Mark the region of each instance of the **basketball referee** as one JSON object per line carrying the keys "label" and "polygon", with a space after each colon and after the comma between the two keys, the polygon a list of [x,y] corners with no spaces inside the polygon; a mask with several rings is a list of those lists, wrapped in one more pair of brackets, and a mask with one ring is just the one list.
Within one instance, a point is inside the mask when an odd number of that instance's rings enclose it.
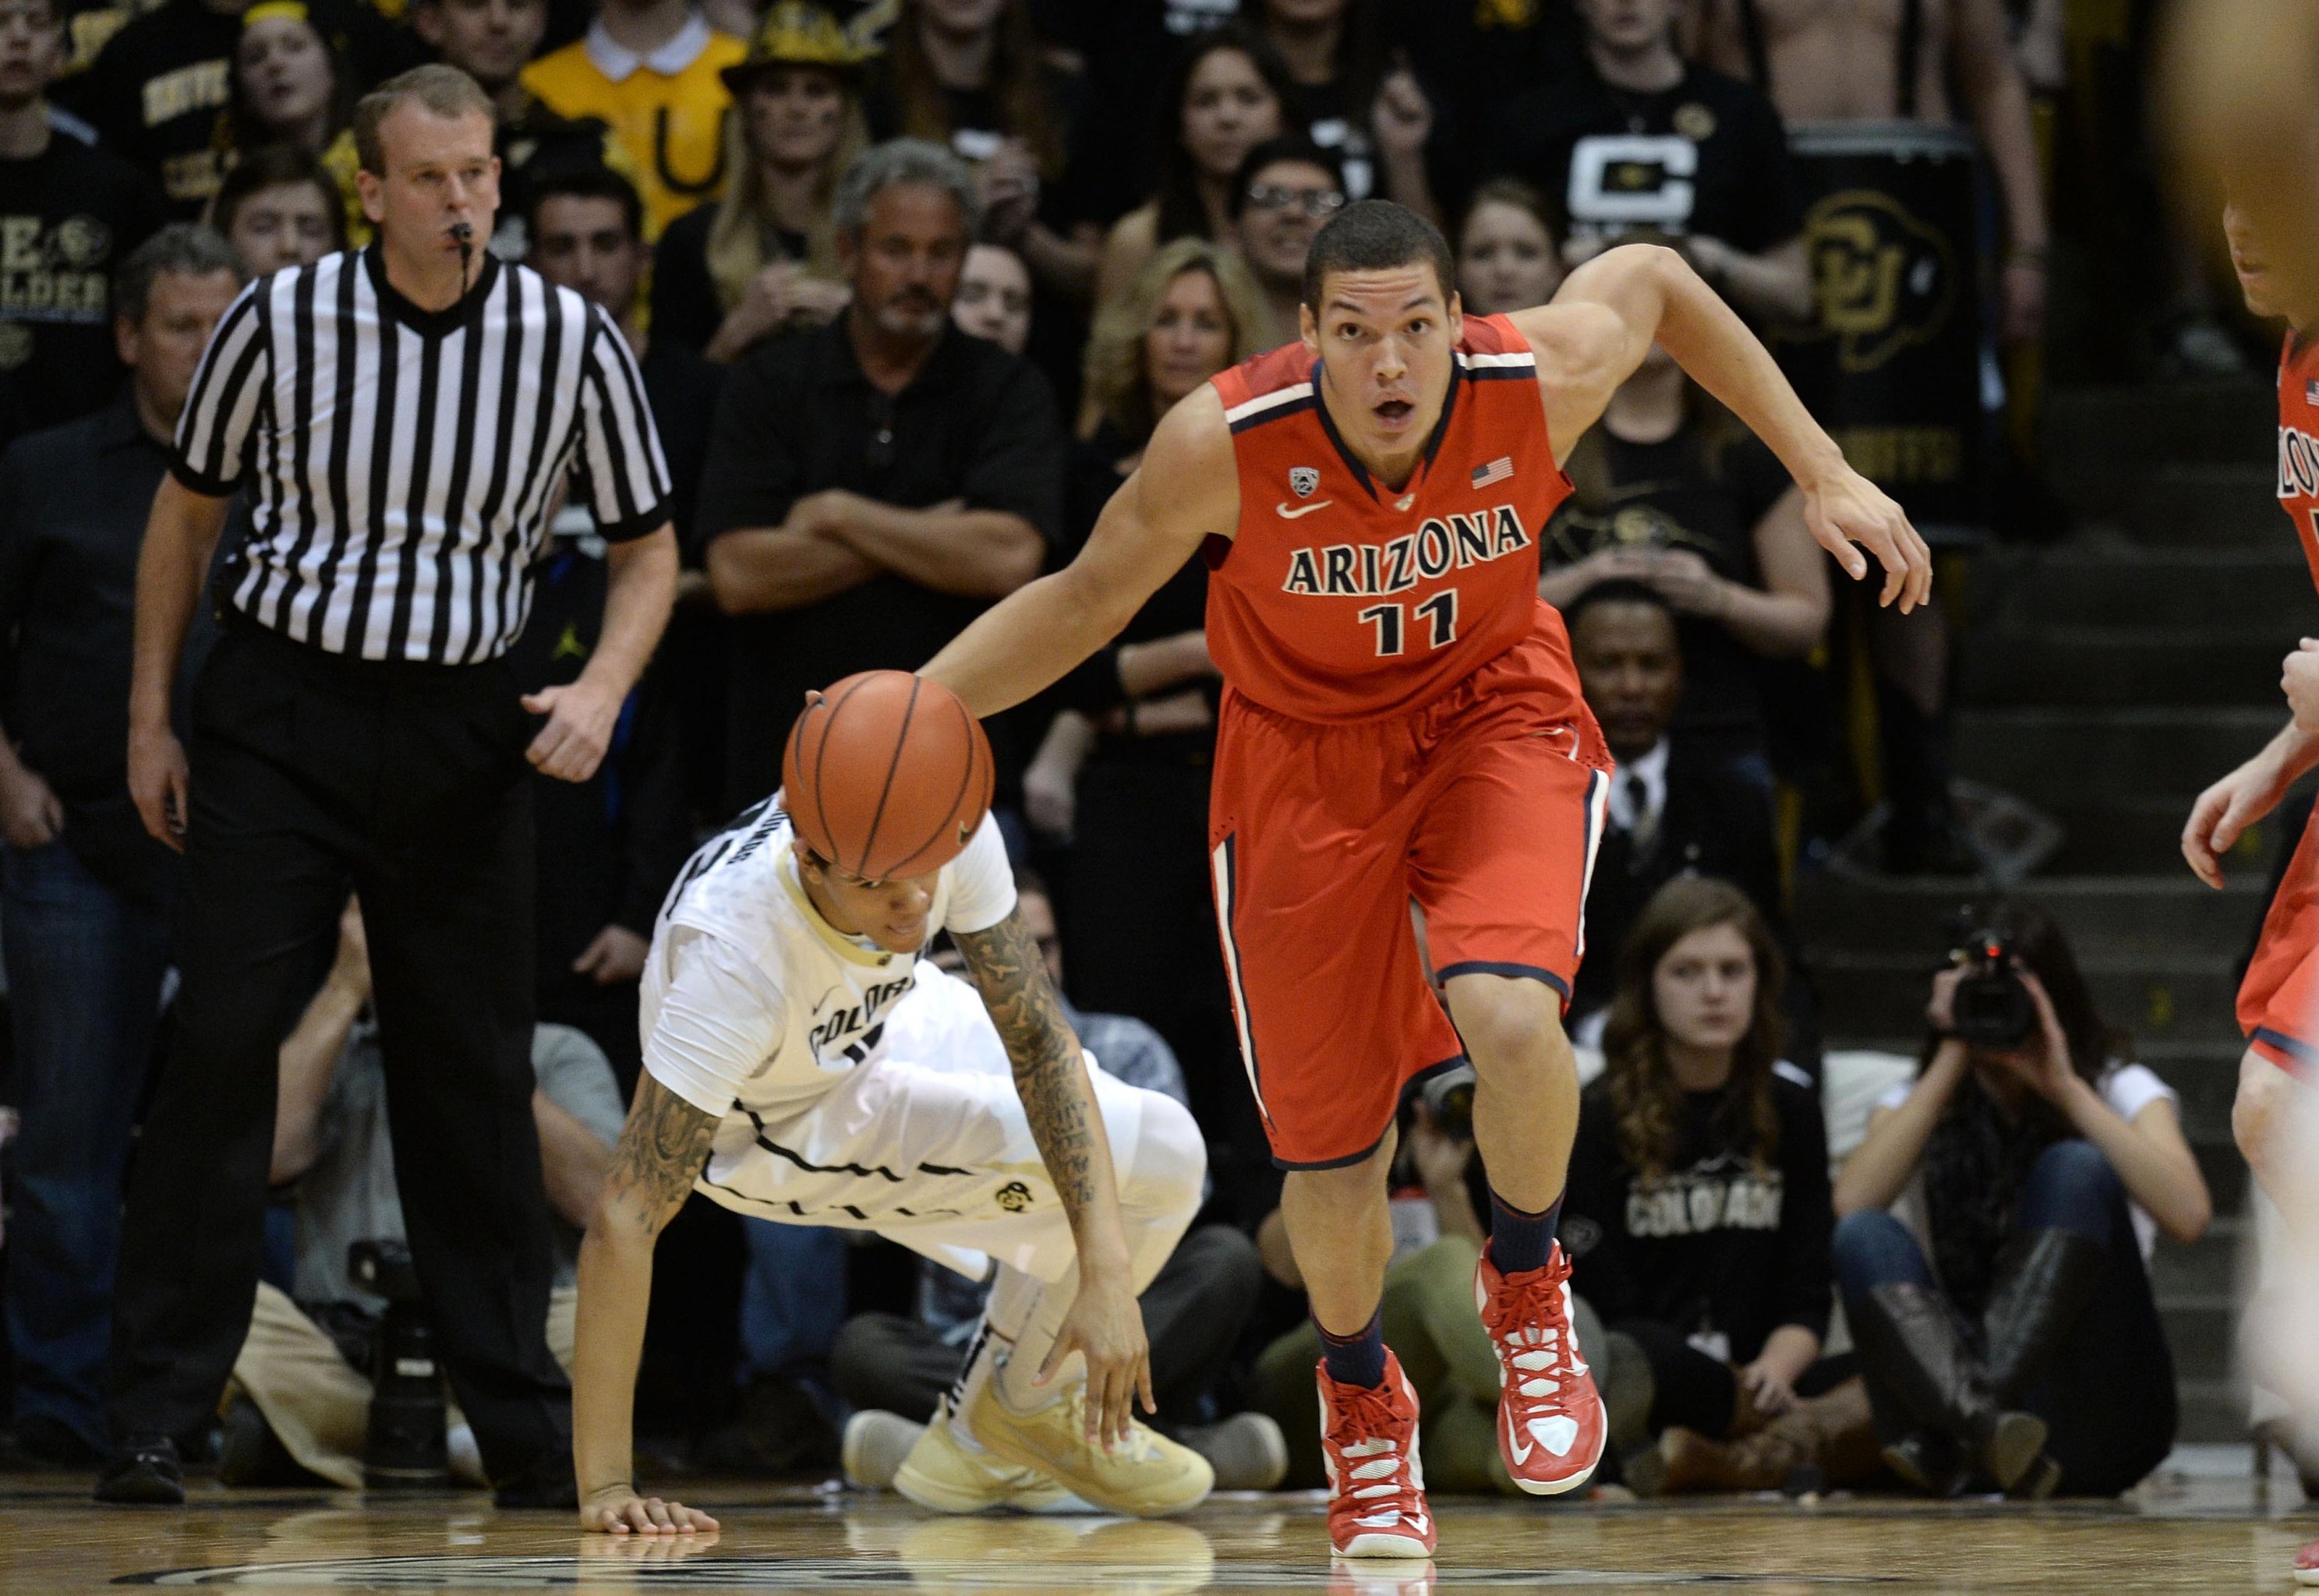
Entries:
{"label": "basketball referee", "polygon": [[[258,1274],[280,1043],[310,996],[350,884],[368,925],[401,1204],[447,1372],[504,1505],[573,1506],[568,1386],[543,1339],[551,1268],[547,1213],[532,1116],[533,836],[527,765],[574,782],[591,775],[669,612],[677,567],[665,467],[630,350],[602,311],[484,250],[499,202],[492,104],[469,77],[436,65],[389,80],[357,107],[358,185],[377,242],[258,280],[228,311],[204,355],[149,521],[139,574],[129,762],[131,789],[148,828],[187,854],[187,911],[177,1035],[134,1159],[115,1298],[109,1402],[113,1449],[95,1492],[104,1501],[182,1501],[178,1440],[207,1426],[245,1331]],[[528,571],[568,478],[613,547],[601,644],[577,681],[520,700],[503,656],[527,619]],[[194,693],[191,765],[168,728],[168,686],[231,495],[246,493],[254,527],[214,588],[226,626]]]}

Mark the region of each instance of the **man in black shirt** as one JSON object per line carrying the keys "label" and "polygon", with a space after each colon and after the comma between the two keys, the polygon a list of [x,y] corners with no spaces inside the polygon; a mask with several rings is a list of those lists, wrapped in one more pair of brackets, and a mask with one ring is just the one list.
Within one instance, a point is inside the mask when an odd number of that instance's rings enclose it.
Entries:
{"label": "man in black shirt", "polygon": [[145,834],[128,798],[125,762],[134,582],[147,513],[169,457],[167,444],[211,330],[239,289],[241,270],[223,239],[183,223],[154,237],[123,263],[116,290],[119,349],[133,373],[127,392],[97,414],[18,440],[0,460],[0,674],[7,687],[0,758],[0,925],[8,951],[22,1132],[9,1156],[18,1189],[7,1256],[7,1335],[16,1361],[16,1436],[22,1450],[58,1463],[93,1463],[106,1440],[101,1406],[122,1178],[167,955],[174,855]]}
{"label": "man in black shirt", "polygon": [[162,223],[162,203],[151,183],[118,158],[52,128],[46,95],[64,59],[65,39],[53,0],[7,0],[0,8],[0,445],[25,431],[53,427],[87,414],[112,399],[123,370],[115,354],[108,280],[114,266]]}
{"label": "man in black shirt", "polygon": [[[539,891],[535,907],[540,1019],[583,1030],[606,1051],[626,1096],[641,1069],[636,1003],[654,914],[691,846],[679,744],[697,694],[721,701],[722,681],[708,670],[718,660],[699,634],[715,617],[697,568],[680,579],[683,596],[650,672],[631,690],[601,769],[585,783],[535,781]],[[650,338],[636,325],[636,288],[649,255],[641,237],[642,201],[626,177],[600,167],[567,167],[543,173],[529,194],[528,264],[551,282],[578,293],[612,316],[636,353],[672,478],[672,517],[681,546],[689,546],[691,509],[723,370],[680,343]],[[555,519],[555,542],[534,570],[533,611],[510,658],[527,692],[573,680],[593,652],[600,632],[606,581],[601,545],[580,494]]]}
{"label": "man in black shirt", "polygon": [[717,604],[735,617],[727,789],[737,804],[778,787],[781,748],[806,691],[866,668],[915,669],[993,601],[1037,575],[1060,523],[1065,442],[1047,384],[1024,361],[951,328],[948,315],[975,221],[975,180],[955,156],[921,140],[900,140],[869,151],[844,177],[835,201],[840,252],[854,293],[847,313],[828,326],[761,343],[731,368],[710,446],[698,512]]}
{"label": "man in black shirt", "polygon": [[230,100],[230,63],[241,32],[240,14],[248,0],[166,0],[159,7],[132,20],[111,39],[86,71],[71,78],[59,94],[69,108],[95,126],[104,147],[158,180],[173,213],[189,219],[197,216],[222,177],[222,158],[215,136],[218,116]]}
{"label": "man in black shirt", "polygon": [[1685,873],[1714,876],[1740,887],[1775,929],[1784,924],[1769,796],[1728,767],[1701,766],[1680,760],[1668,732],[1683,689],[1683,663],[1674,613],[1663,595],[1638,582],[1615,579],[1589,588],[1565,613],[1582,689],[1618,764],[1607,807],[1607,822],[1585,901],[1587,951],[1574,984],[1569,1017],[1575,1034],[1584,1034],[1613,998],[1620,950],[1650,897],[1667,881]]}
{"label": "man in black shirt", "polygon": [[1566,211],[1566,261],[1573,266],[1621,239],[1640,235],[1668,237],[1742,313],[1761,320],[1801,319],[1813,304],[1784,129],[1768,98],[1747,84],[1686,63],[1674,48],[1673,31],[1681,0],[1577,0],[1586,46],[1571,75],[1504,101],[1493,145],[1499,167],[1526,176]]}

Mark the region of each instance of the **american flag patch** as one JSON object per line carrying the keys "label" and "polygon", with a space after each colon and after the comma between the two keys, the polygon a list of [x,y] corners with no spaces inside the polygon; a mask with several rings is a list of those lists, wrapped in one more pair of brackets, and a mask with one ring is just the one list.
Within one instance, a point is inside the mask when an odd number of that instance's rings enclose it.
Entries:
{"label": "american flag patch", "polygon": [[[1513,465],[1510,456],[1502,456],[1485,464],[1475,468],[1471,474],[1471,484],[1475,490],[1509,479],[1513,473]],[[2314,403],[2319,403],[2319,395],[2314,395]],[[2319,383],[2314,383],[2314,388],[2319,388]]]}
{"label": "american flag patch", "polygon": [[2306,381],[2305,391],[2306,402],[2314,406],[2319,406],[2319,379]]}

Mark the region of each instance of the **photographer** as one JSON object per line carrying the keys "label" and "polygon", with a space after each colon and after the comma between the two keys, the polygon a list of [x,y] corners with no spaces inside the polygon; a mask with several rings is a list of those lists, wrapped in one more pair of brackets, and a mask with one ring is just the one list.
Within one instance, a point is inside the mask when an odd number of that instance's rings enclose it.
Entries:
{"label": "photographer", "polygon": [[[1830,1211],[1826,1132],[1817,1093],[1800,1070],[1782,1060],[1778,996],[1782,959],[1761,913],[1736,886],[1691,875],[1664,884],[1644,907],[1618,954],[1616,994],[1604,1035],[1605,1073],[1584,1092],[1561,1231],[1575,1260],[1573,1282],[1611,1328],[1641,1346],[1652,1374],[1648,1448],[1629,1436],[1622,1471],[1638,1493],[1780,1485],[1792,1464],[1831,1465],[1868,1418],[1856,1383],[1835,1386],[1818,1356],[1828,1324]],[[1761,1458],[1716,1456],[1712,1445],[1764,1432]],[[1767,1478],[1725,1478],[1731,1467],[1753,1463]]]}
{"label": "photographer", "polygon": [[[372,1371],[383,1319],[416,1295],[396,1180],[389,1120],[411,1113],[389,1102],[371,1004],[371,969],[359,906],[350,900],[341,916],[336,960],[283,1047],[269,1185],[292,1188],[296,1238],[293,1294],[260,1284],[247,1338],[234,1365],[219,1477],[229,1485],[292,1483],[305,1471],[352,1490],[361,1488],[373,1413]],[[535,1029],[531,1059],[537,1081],[531,1100],[549,1206],[554,1211],[555,1270],[546,1330],[549,1348],[567,1369],[573,1354],[577,1238],[595,1204],[625,1111],[605,1056],[577,1030],[542,1024]],[[476,1483],[483,1477],[472,1438],[456,1406],[447,1412],[452,1467]],[[352,1255],[359,1249],[381,1266],[358,1278]]]}
{"label": "photographer", "polygon": [[2114,1495],[2138,1482],[2169,1453],[2176,1425],[2175,1380],[2145,1266],[2158,1230],[2187,1244],[2206,1229],[2211,1199],[2179,1123],[2176,1093],[2129,1057],[2127,1038],[2106,1025],[2059,927],[2035,908],[2012,905],[1981,921],[1932,985],[1925,1063],[1917,1082],[1890,1094],[1835,1186],[1836,1268],[1890,1467],[1919,1490],[1951,1495],[1981,1480],[2020,1494]]}

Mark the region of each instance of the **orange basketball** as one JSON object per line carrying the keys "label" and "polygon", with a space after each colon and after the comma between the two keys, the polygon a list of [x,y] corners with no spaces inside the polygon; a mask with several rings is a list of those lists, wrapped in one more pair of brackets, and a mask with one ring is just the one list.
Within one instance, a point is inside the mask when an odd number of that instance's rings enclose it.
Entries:
{"label": "orange basketball", "polygon": [[993,755],[983,729],[955,694],[939,684],[902,671],[871,671],[845,678],[808,699],[790,734],[783,758],[784,804],[798,834],[817,855],[852,875],[876,881],[930,873],[960,854],[989,809],[995,780]]}

